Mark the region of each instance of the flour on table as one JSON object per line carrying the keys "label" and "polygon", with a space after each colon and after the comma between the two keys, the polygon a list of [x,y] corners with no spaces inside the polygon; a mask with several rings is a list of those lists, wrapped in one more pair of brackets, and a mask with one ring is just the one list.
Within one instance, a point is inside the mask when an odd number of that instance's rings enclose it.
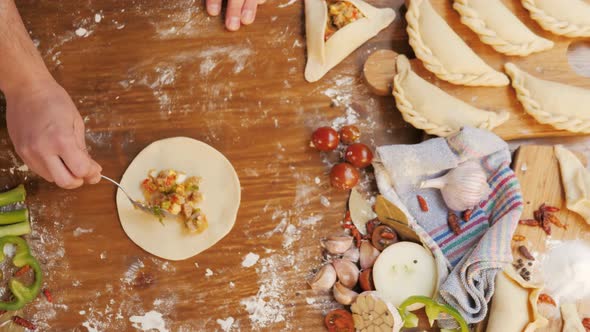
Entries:
{"label": "flour on table", "polygon": [[296,225],[290,224],[286,227],[283,238],[283,248],[286,249],[290,248],[296,241],[300,239],[301,235],[301,231],[297,229]]}
{"label": "flour on table", "polygon": [[155,330],[159,332],[166,332],[170,331],[166,328],[166,324],[161,313],[154,311],[148,311],[145,315],[141,316],[131,316],[129,319],[133,326],[134,327],[143,331],[151,331]]}
{"label": "flour on table", "polygon": [[321,197],[320,195],[320,203],[325,207],[329,207],[330,205],[330,200],[326,197],[322,195]]}
{"label": "flour on table", "polygon": [[221,329],[225,332],[230,332],[235,320],[233,317],[229,317],[223,320],[221,319],[217,319],[216,322],[220,325]]}
{"label": "flour on table", "polygon": [[130,284],[137,278],[139,271],[145,267],[145,265],[142,260],[138,259],[131,264],[125,273],[123,278],[121,280],[126,283]]}
{"label": "flour on table", "polygon": [[96,23],[100,23],[103,17],[101,13],[96,13],[94,16],[94,22]]}
{"label": "flour on table", "polygon": [[312,215],[306,218],[303,218],[299,220],[299,224],[303,226],[308,226],[318,224],[316,223],[323,219],[323,215],[321,214],[314,214],[316,215]]}
{"label": "flour on table", "polygon": [[212,270],[208,268],[207,267],[205,274],[206,277],[209,277],[213,275],[214,274]]}
{"label": "flour on table", "polygon": [[254,253],[250,252],[244,258],[242,262],[242,267],[244,267],[246,268],[254,266],[258,261],[260,257],[260,256]]}
{"label": "flour on table", "polygon": [[80,27],[75,30],[75,32],[76,36],[81,37],[86,37],[90,35],[90,32],[86,29],[82,27]]}
{"label": "flour on table", "polygon": [[92,233],[94,230],[90,228],[91,229],[86,229],[79,227],[77,227],[73,232],[74,237],[78,237],[84,234]]}
{"label": "flour on table", "polygon": [[277,5],[277,8],[284,8],[292,5],[298,1],[296,0],[290,0],[286,2],[281,4]]}

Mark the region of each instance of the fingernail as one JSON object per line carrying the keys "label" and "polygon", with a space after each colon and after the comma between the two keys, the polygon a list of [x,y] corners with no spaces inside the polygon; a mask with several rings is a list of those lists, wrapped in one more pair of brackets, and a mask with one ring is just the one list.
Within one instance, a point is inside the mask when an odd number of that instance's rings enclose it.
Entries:
{"label": "fingernail", "polygon": [[235,17],[230,17],[228,23],[228,29],[234,31],[238,30],[240,26],[240,19],[241,18],[233,16]]}
{"label": "fingernail", "polygon": [[208,6],[209,12],[209,14],[215,16],[219,15],[220,11],[220,6],[217,4],[212,4]]}
{"label": "fingernail", "polygon": [[249,10],[245,10],[242,14],[242,20],[244,24],[250,24],[253,22],[254,18],[253,11]]}

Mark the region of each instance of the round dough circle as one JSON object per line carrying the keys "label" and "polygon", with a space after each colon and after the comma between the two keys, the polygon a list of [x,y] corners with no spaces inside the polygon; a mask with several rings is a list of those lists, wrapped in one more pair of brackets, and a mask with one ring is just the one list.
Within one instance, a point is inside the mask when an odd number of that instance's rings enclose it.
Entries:
{"label": "round dough circle", "polygon": [[125,232],[131,240],[144,250],[156,256],[170,260],[181,260],[189,258],[211,247],[229,233],[235,222],[240,202],[241,191],[238,177],[232,165],[221,153],[205,143],[186,137],[174,137],[153,142],[137,155],[124,173],[120,183],[134,199],[144,198],[140,186],[150,170],[172,169],[183,172],[190,176],[198,176],[202,178],[200,189],[205,198],[199,205],[208,218],[208,227],[202,234],[192,234],[186,231],[184,224],[175,218],[165,218],[162,225],[156,218],[134,208],[119,188],[116,197],[117,206],[120,222]]}
{"label": "round dough circle", "polygon": [[[374,264],[373,271],[373,279],[376,290],[380,296],[392,304],[397,308],[407,297],[418,295],[432,297],[434,294],[437,282],[437,272],[435,260],[429,250],[416,243],[402,241],[389,246],[380,254]],[[419,306],[409,308],[410,311],[420,308]]]}

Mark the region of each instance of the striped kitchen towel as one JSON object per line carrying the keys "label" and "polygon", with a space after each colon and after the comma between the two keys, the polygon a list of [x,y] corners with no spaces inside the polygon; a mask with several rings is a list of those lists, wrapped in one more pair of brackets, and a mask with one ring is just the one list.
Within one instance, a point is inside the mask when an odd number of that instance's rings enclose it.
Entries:
{"label": "striped kitchen towel", "polygon": [[[374,164],[378,186],[382,195],[402,208],[425,245],[429,247],[439,262],[440,297],[446,302],[458,309],[470,324],[483,320],[487,313],[487,305],[493,294],[495,275],[512,261],[510,241],[521,214],[523,202],[518,181],[510,167],[511,157],[507,144],[497,136],[484,130],[467,127],[448,138],[435,138],[416,145],[391,145],[377,148],[377,158]],[[460,221],[462,232],[456,236],[447,225],[447,208],[438,189],[420,189],[419,185],[423,180],[438,177],[468,160],[479,161],[486,173],[492,191],[488,198],[477,206],[468,222]],[[429,212],[421,211],[416,195],[424,196],[429,206]]]}

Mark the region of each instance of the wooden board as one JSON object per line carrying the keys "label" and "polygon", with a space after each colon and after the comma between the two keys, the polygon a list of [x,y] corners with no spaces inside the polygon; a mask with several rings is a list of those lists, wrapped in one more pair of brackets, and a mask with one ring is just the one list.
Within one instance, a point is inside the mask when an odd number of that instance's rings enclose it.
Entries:
{"label": "wooden board", "polygon": [[[531,227],[519,225],[515,233],[526,236],[525,245],[533,252],[537,252],[540,259],[546,251],[550,241],[564,241],[578,239],[590,244],[590,226],[577,214],[566,209],[565,196],[559,171],[559,165],[554,153],[553,146],[540,146],[528,145],[520,148],[516,154],[513,167],[520,182],[525,203],[522,218],[532,218],[533,211],[537,209],[543,203],[558,207],[562,210],[555,215],[567,226],[567,230],[552,226],[552,234],[549,238],[539,227]],[[539,331],[560,331],[562,322],[559,316],[551,313],[550,307],[542,306],[546,315],[550,317],[550,326]],[[590,316],[590,300],[578,302],[578,311],[586,317]],[[516,244],[513,249],[514,257],[519,257]]]}
{"label": "wooden board", "polygon": [[[437,11],[446,21],[449,25],[484,61],[497,70],[504,71],[503,67],[506,62],[513,62],[525,71],[542,79],[552,80],[563,83],[590,89],[590,78],[581,76],[574,72],[569,64],[567,55],[568,49],[576,40],[556,36],[540,28],[537,23],[530,18],[528,13],[517,0],[503,0],[509,9],[536,34],[554,41],[556,45],[552,49],[525,57],[507,56],[497,52],[491,47],[481,42],[476,34],[460,22],[460,15],[452,7],[452,1],[446,0],[430,0]],[[470,87],[455,85],[441,80],[427,70],[418,59],[411,59],[413,69],[422,77],[436,85],[448,93],[478,108],[489,110],[506,110],[510,112],[510,119],[502,125],[494,129],[495,133],[507,140],[553,136],[566,136],[579,135],[538,123],[534,118],[524,112],[511,87]],[[382,86],[383,78],[392,77],[391,57],[379,54],[373,60],[369,80],[374,81]],[[384,88],[379,88],[378,91],[384,91]],[[374,63],[381,61],[382,65]]]}

